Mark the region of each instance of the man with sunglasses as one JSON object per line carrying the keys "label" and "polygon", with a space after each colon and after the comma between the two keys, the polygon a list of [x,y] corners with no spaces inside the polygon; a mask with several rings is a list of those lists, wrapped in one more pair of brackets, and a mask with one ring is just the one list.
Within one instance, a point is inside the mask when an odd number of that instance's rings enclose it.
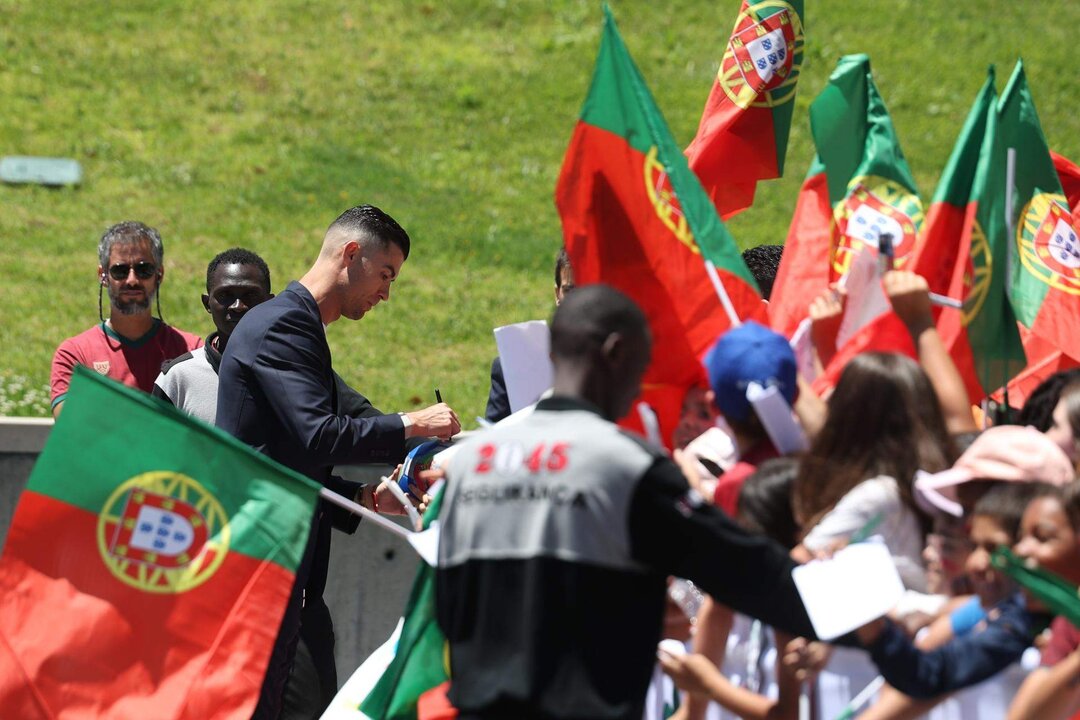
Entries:
{"label": "man with sunglasses", "polygon": [[[99,324],[61,343],[53,357],[50,383],[53,414],[58,417],[64,401],[74,367],[83,365],[126,385],[150,393],[163,363],[201,346],[202,340],[196,335],[173,328],[151,314],[151,304],[157,296],[164,275],[162,239],[156,230],[140,222],[128,221],[109,227],[98,243]],[[110,305],[110,317],[104,318],[101,296],[101,288],[107,289]]]}

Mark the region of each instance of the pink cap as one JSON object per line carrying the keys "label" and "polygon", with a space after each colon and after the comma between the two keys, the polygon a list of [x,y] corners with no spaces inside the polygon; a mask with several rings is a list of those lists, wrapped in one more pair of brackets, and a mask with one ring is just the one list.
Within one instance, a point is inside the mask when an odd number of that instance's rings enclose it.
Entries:
{"label": "pink cap", "polygon": [[977,479],[1022,482],[1042,481],[1056,485],[1065,485],[1075,479],[1075,469],[1063,450],[1044,434],[1031,427],[1004,425],[991,428],[982,433],[962,455],[952,468],[935,474],[919,473],[915,481],[916,496],[935,507],[958,517],[963,513],[957,499],[956,486]]}

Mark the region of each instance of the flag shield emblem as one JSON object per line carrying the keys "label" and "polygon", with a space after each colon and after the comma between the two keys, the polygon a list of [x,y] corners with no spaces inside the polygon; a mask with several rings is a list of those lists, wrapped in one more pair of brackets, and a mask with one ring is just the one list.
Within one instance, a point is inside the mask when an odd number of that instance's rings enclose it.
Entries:
{"label": "flag shield emblem", "polygon": [[1039,192],[1035,196],[1022,213],[1022,220],[1017,229],[1017,243],[1022,264],[1027,271],[1041,281],[1059,290],[1072,294],[1080,294],[1080,240],[1063,195]]}
{"label": "flag shield emblem", "polygon": [[93,369],[98,373],[102,375],[107,375],[109,371],[110,367],[110,362],[106,360],[107,361],[93,361]]}
{"label": "flag shield emblem", "polygon": [[752,106],[773,107],[792,100],[803,57],[803,30],[801,18],[791,5],[781,0],[766,0],[745,5],[738,17],[720,66],[718,81],[731,101],[743,109]]}
{"label": "flag shield emblem", "polygon": [[990,249],[990,243],[978,220],[971,218],[971,250],[964,268],[964,304],[960,311],[960,324],[966,328],[980,311],[990,292],[990,282],[993,277],[994,261]]}
{"label": "flag shield emblem", "polygon": [[98,546],[105,564],[116,578],[127,584],[149,592],[170,593],[188,591],[208,580],[220,566],[228,550],[230,531],[224,510],[218,501],[195,480],[177,472],[155,471],[141,474],[121,484],[107,501],[98,521]]}
{"label": "flag shield emblem", "polygon": [[901,267],[915,245],[916,238],[923,219],[922,205],[918,197],[893,181],[875,177],[857,177],[849,186],[849,192],[842,202],[838,203],[834,212],[832,267],[833,282],[846,275],[855,256],[866,247],[877,252],[879,237],[885,233],[892,235],[896,267]]}
{"label": "flag shield emblem", "polygon": [[644,179],[647,195],[662,223],[674,234],[677,239],[696,254],[700,252],[663,164],[658,161],[658,148],[654,145],[649,150],[644,163]]}

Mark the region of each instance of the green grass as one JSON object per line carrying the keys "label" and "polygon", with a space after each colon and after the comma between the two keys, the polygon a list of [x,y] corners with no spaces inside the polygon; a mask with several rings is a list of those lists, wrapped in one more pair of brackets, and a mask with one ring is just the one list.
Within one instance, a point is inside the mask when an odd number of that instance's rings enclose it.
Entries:
{"label": "green grass", "polygon": [[[483,413],[495,325],[550,315],[552,263],[562,237],[552,195],[560,164],[590,78],[599,36],[600,7],[598,2],[215,2],[0,0],[0,153],[74,157],[84,164],[85,183],[76,189],[0,186],[1,366],[35,388],[46,382],[55,345],[96,321],[95,244],[106,225],[136,218],[160,228],[166,243],[165,319],[205,335],[212,327],[199,302],[207,260],[227,246],[247,246],[267,258],[277,289],[303,272],[315,256],[324,227],[345,207],[367,201],[395,215],[413,237],[414,249],[390,302],[356,325],[342,320],[329,330],[337,370],[387,411],[430,403],[436,384],[465,419]],[[841,54],[866,51],[924,199],[928,199],[988,63],[997,63],[1001,85],[1022,53],[1050,146],[1080,159],[1080,125],[1075,110],[1080,90],[1072,45],[1080,19],[1080,2],[807,0],[808,45],[787,159],[787,178],[760,186],[756,206],[730,223],[742,246],[782,241],[812,152],[805,112]],[[624,36],[680,143],[691,139],[739,3],[613,2]]]}

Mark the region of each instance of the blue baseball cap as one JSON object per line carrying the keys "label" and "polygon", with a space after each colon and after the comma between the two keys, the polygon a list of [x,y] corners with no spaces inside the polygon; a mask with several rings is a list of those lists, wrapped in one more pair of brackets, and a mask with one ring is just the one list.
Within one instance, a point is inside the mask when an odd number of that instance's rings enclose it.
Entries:
{"label": "blue baseball cap", "polygon": [[746,422],[754,411],[746,396],[747,387],[753,381],[765,388],[776,386],[790,406],[797,395],[797,369],[795,356],[787,338],[753,321],[749,321],[738,327],[730,329],[721,335],[705,357],[705,364],[716,407],[725,418],[739,422]]}

